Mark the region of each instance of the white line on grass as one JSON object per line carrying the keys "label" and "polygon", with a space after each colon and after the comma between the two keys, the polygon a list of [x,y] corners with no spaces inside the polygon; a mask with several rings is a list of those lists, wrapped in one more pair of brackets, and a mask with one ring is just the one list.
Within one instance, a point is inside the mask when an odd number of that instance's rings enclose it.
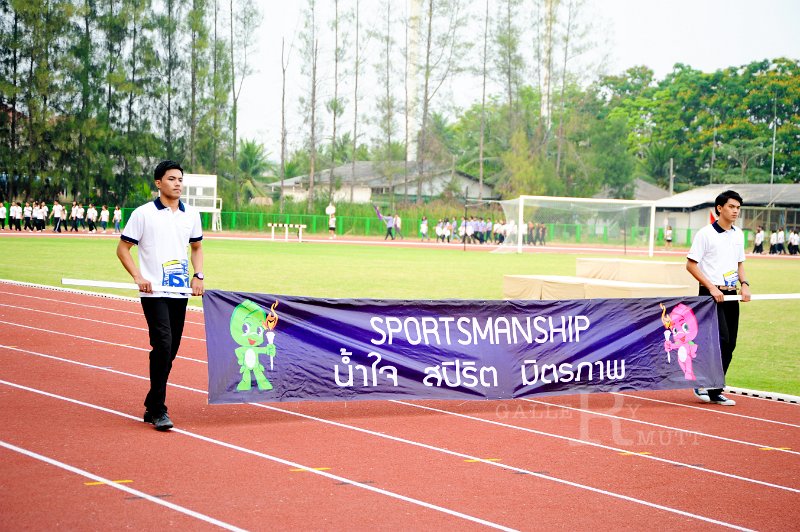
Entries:
{"label": "white line on grass", "polygon": [[[687,408],[701,410],[705,412],[709,412],[708,407],[693,406],[675,402],[660,400],[642,396],[618,392],[610,392],[617,395],[654,402]],[[740,414],[738,414],[720,409],[716,409],[712,412],[722,415],[726,415],[770,423],[796,428],[800,428],[800,425],[757,417]]]}
{"label": "white line on grass", "polygon": [[[148,494],[125,485],[117,483],[87,471],[54,459],[0,440],[0,446],[10,450],[65,470],[96,482],[100,482],[111,487],[146,500],[152,503],[166,507],[204,522],[232,531],[241,531],[245,530],[233,525],[184,507]],[[17,387],[16,385],[0,381],[5,384]]]}
{"label": "white line on grass", "polygon": [[[174,428],[170,431],[209,443],[285,465],[295,469],[300,469],[335,481],[344,483],[399,500],[489,527],[510,532],[515,529],[457,511],[370,485],[366,484],[295,462],[196,433]],[[0,384],[86,407],[130,419],[140,419],[128,414],[93,404],[11,382],[0,380]],[[96,481],[105,482],[116,487],[123,487],[100,477],[88,476]]]}
{"label": "white line on grass", "polygon": [[706,433],[687,429],[634,419],[622,416],[618,416],[602,412],[593,411],[593,410],[574,407],[525,398],[521,398],[524,401],[544,405],[551,407],[576,411],[593,415],[611,418],[654,427],[690,434],[701,436],[728,442],[761,448],[770,448],[779,451],[791,454],[800,455],[800,451],[795,451],[779,448],[769,445],[760,444]]}
{"label": "white line on grass", "polygon": [[[358,432],[381,438],[430,450],[478,462],[503,469],[525,474],[558,483],[669,512],[740,530],[747,530],[741,527],[688,512],[617,493],[574,482],[529,470],[491,461],[463,453],[358,427],[258,403],[247,403],[249,405]],[[145,377],[83,363],[22,349],[0,345],[0,347],[60,361],[103,371],[107,371],[141,380],[148,380]],[[752,482],[791,491],[800,492],[794,489],[706,469],[694,467],[694,469],[739,479],[748,482]],[[170,383],[167,385],[201,394],[207,395],[206,391]],[[564,437],[525,428],[526,431],[561,439],[570,439]],[[445,411],[440,412],[481,421],[486,421],[481,419]],[[691,465],[664,459],[658,460],[672,464],[690,467]],[[495,422],[497,424],[510,428],[520,428]],[[604,447],[579,440],[575,442]],[[398,401],[390,401],[400,404],[412,405]],[[653,458],[648,456],[642,456],[646,458]]]}

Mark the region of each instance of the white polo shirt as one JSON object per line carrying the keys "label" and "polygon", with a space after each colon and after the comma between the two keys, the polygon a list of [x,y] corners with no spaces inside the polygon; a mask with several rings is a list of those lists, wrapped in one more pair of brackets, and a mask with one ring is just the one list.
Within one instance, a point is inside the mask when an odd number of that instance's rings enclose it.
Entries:
{"label": "white polo shirt", "polygon": [[713,284],[719,286],[736,286],[738,279],[738,263],[745,261],[744,240],[743,232],[737,226],[732,226],[730,230],[725,230],[715,221],[714,223],[701,228],[695,236],[690,250],[687,256],[690,260],[697,262],[702,274]]}
{"label": "white polo shirt", "polygon": [[[173,212],[158,199],[139,207],[133,211],[121,235],[122,240],[139,246],[139,267],[143,277],[152,283],[153,294],[140,293],[140,297],[187,297],[191,292],[190,288],[188,244],[202,240],[203,236],[199,212],[179,201],[179,208]],[[158,286],[187,287],[187,295],[157,291]]]}

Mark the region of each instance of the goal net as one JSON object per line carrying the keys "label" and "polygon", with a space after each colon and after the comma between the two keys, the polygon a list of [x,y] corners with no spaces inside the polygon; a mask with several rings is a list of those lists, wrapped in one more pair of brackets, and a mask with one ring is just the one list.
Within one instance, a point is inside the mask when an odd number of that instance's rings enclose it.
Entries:
{"label": "goal net", "polygon": [[521,252],[525,246],[546,245],[579,245],[609,247],[624,250],[631,248],[647,249],[652,257],[655,234],[655,203],[646,201],[536,196],[521,196],[515,199],[501,201],[505,219],[495,225],[492,236],[498,245],[497,252]]}

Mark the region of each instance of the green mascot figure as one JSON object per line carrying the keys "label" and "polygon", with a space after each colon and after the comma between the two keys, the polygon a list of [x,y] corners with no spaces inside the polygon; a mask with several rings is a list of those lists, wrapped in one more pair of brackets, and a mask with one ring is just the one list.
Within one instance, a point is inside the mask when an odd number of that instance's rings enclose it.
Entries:
{"label": "green mascot figure", "polygon": [[[260,362],[260,355],[270,355],[270,366],[272,366],[272,359],[276,354],[276,349],[272,341],[274,337],[272,330],[277,323],[277,315],[274,311],[277,301],[272,307],[269,316],[265,310],[255,303],[249,300],[245,300],[236,306],[231,316],[230,325],[230,333],[235,342],[240,345],[235,351],[242,376],[241,380],[237,387],[238,391],[246,391],[251,389],[253,376],[256,381],[259,390],[270,390],[274,387],[264,374],[265,368]],[[269,340],[269,344],[263,347],[265,332]]]}

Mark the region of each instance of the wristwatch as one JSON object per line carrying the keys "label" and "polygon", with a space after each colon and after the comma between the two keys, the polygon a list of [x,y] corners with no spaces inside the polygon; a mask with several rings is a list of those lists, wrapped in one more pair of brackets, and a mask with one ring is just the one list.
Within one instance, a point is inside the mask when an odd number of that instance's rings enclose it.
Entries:
{"label": "wristwatch", "polygon": [[193,277],[198,279],[200,280],[204,280],[204,274],[201,272],[195,272],[193,276]]}
{"label": "wristwatch", "polygon": [[748,281],[740,281],[740,284],[743,285],[747,285],[749,288],[750,284]]}

